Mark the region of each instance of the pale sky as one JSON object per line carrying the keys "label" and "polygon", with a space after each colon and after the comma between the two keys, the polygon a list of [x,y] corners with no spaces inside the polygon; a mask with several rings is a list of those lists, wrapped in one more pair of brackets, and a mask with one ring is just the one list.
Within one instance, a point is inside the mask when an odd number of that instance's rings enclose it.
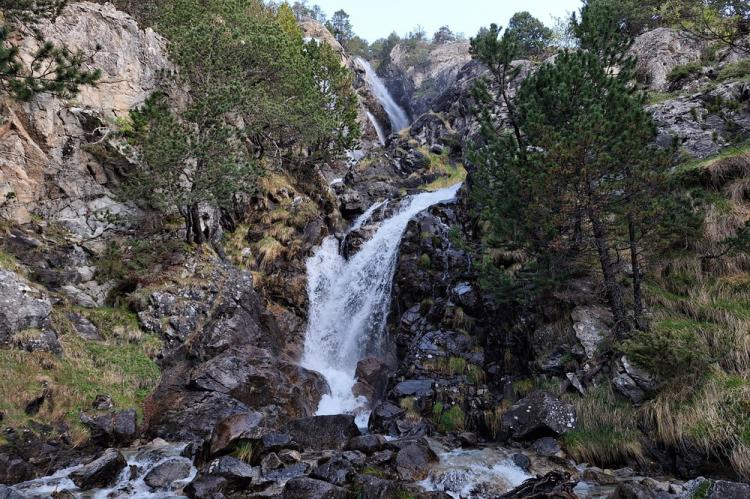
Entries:
{"label": "pale sky", "polygon": [[402,36],[418,25],[423,26],[430,37],[442,25],[449,25],[455,33],[463,32],[467,37],[474,36],[481,27],[496,23],[505,27],[509,18],[516,12],[526,10],[530,12],[548,26],[552,26],[552,17],[562,17],[578,9],[581,4],[581,0],[307,0],[310,5],[319,4],[330,17],[336,10],[343,9],[350,15],[355,33],[371,42],[381,37],[385,37],[394,30]]}

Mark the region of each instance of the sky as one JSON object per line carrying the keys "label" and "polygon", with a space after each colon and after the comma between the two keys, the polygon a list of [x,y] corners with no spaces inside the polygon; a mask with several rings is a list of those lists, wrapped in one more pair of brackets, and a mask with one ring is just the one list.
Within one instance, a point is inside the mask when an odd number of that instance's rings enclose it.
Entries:
{"label": "sky", "polygon": [[553,23],[552,17],[561,17],[578,9],[581,0],[307,0],[310,5],[319,4],[330,17],[338,9],[343,9],[350,15],[355,33],[371,42],[381,37],[385,37],[393,31],[403,35],[411,31],[418,25],[422,26],[430,36],[440,27],[447,24],[455,33],[463,33],[467,36],[474,36],[481,27],[494,23],[504,26],[515,12],[527,10],[550,27]]}

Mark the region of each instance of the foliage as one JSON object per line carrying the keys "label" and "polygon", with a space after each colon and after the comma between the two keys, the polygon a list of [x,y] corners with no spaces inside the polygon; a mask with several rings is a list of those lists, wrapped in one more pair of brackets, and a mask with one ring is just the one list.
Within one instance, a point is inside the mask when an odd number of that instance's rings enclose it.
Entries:
{"label": "foliage", "polygon": [[339,42],[343,45],[354,36],[353,29],[350,19],[350,16],[342,9],[335,12],[328,23],[327,26],[329,30]]}
{"label": "foliage", "polygon": [[507,29],[508,33],[516,39],[520,56],[527,58],[535,58],[543,55],[545,51],[551,44],[553,39],[554,33],[539,20],[526,11],[516,13],[512,16],[508,24]]}
{"label": "foliage", "polygon": [[[85,53],[74,53],[66,47],[45,40],[35,26],[39,21],[56,17],[66,5],[66,0],[0,0],[0,88],[0,94],[6,94],[22,101],[28,101],[38,94],[47,93],[63,98],[71,98],[79,92],[80,85],[94,85],[101,75],[100,70],[88,70],[84,67],[89,58]],[[19,48],[11,34],[18,29],[23,29],[26,34],[38,39],[39,47],[32,55],[30,62],[22,61]]]}
{"label": "foliage", "polygon": [[667,75],[667,81],[672,84],[674,84],[696,77],[701,73],[703,66],[701,62],[693,62],[677,66]]}
{"label": "foliage", "polygon": [[717,43],[745,53],[750,53],[750,3],[744,0],[672,0],[666,2],[662,10],[667,18],[671,20],[682,29],[699,38],[711,43]]}
{"label": "foliage", "polygon": [[293,158],[303,163],[338,156],[358,139],[359,129],[356,120],[356,98],[351,86],[352,76],[329,46],[315,42],[305,43],[291,7],[285,4],[274,10],[259,0],[223,0],[208,3],[197,0],[169,0],[160,8],[156,28],[170,40],[170,54],[181,67],[180,79],[190,89],[191,103],[179,113],[171,109],[165,95],[154,94],[143,108],[134,112],[132,140],[139,145],[145,162],[129,179],[128,189],[132,198],[144,201],[162,211],[179,210],[185,221],[189,240],[200,244],[215,233],[214,227],[202,227],[203,219],[199,206],[206,203],[230,211],[237,193],[254,191],[265,158]]}
{"label": "foliage", "polygon": [[456,41],[458,38],[456,34],[451,30],[449,26],[445,25],[439,28],[435,33],[433,37],[432,43],[436,45],[444,44]]}

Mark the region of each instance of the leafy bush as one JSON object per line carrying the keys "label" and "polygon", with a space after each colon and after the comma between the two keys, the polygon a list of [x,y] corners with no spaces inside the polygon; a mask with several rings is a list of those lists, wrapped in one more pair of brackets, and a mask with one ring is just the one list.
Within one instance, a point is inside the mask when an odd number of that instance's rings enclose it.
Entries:
{"label": "leafy bush", "polygon": [[701,72],[704,66],[699,62],[693,62],[677,66],[667,75],[667,81],[671,84],[676,84],[684,81],[688,79],[697,77]]}

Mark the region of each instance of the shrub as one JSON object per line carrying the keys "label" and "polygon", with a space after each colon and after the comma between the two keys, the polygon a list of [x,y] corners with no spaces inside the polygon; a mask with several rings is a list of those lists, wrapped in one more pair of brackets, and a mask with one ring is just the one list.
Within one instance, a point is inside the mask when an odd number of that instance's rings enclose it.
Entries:
{"label": "shrub", "polygon": [[727,65],[720,70],[717,79],[720,81],[725,81],[746,78],[750,77],[750,60],[746,59],[733,63]]}
{"label": "shrub", "polygon": [[688,79],[697,77],[701,72],[704,66],[699,62],[693,62],[677,66],[667,75],[667,81],[673,85],[684,81]]}

